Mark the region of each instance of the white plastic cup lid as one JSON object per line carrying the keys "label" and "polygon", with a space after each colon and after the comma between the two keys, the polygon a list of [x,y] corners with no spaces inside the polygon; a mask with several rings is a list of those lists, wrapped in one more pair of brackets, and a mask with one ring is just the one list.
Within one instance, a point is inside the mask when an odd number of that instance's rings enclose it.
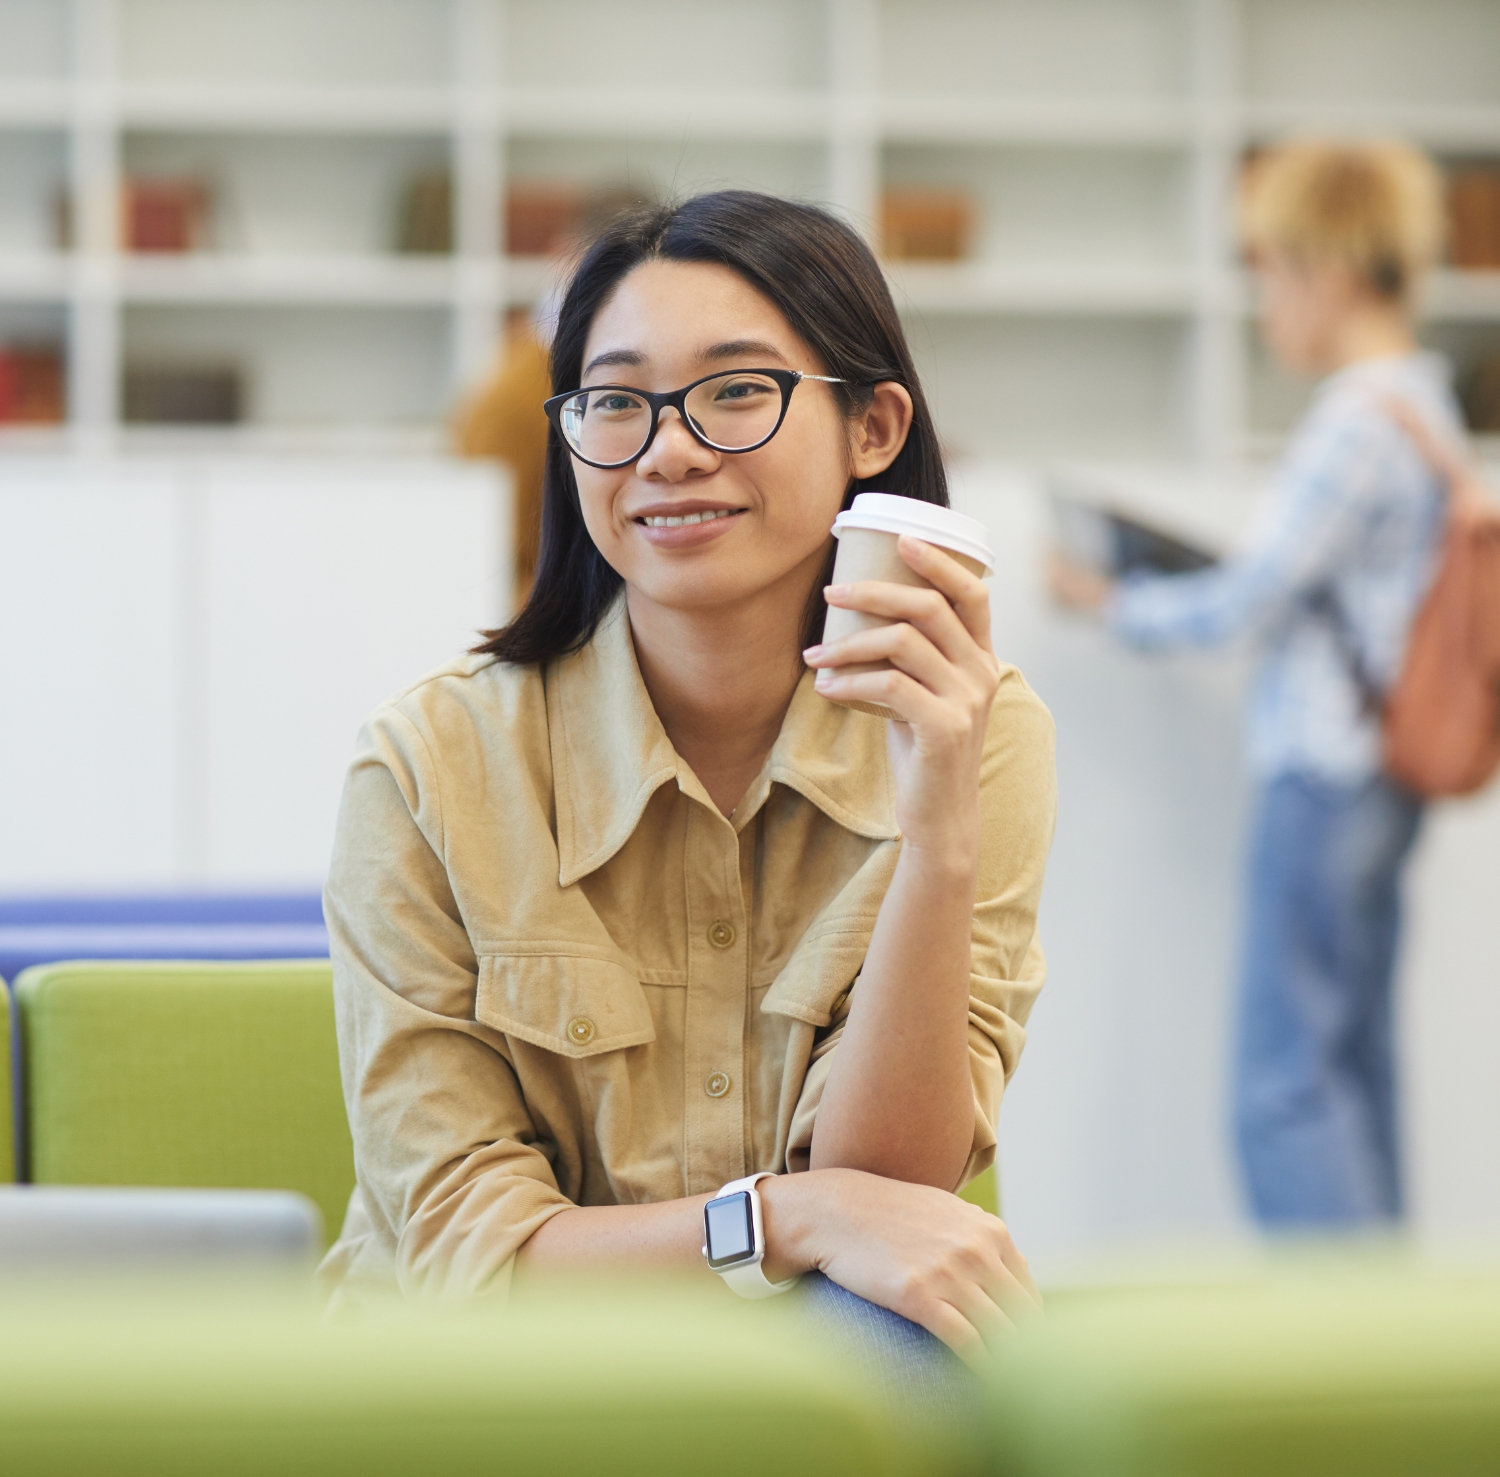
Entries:
{"label": "white plastic cup lid", "polygon": [[899,535],[908,534],[927,542],[963,555],[983,565],[987,573],[994,572],[995,560],[987,542],[986,530],[978,520],[930,502],[904,496],[868,491],[856,496],[850,508],[836,516],[832,531],[837,538],[844,529],[862,529]]}

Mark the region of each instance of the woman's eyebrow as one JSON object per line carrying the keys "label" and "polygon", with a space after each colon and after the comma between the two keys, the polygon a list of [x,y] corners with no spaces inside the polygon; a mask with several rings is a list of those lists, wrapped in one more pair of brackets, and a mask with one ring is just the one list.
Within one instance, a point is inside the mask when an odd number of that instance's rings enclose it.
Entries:
{"label": "woman's eyebrow", "polygon": [[780,350],[768,342],[750,339],[741,339],[719,343],[703,351],[699,358],[709,361],[717,361],[755,356],[772,359],[784,364],[787,360]]}
{"label": "woman's eyebrow", "polygon": [[616,366],[638,367],[646,364],[645,356],[637,350],[620,349],[603,352],[593,357],[582,372],[586,375],[597,368]]}

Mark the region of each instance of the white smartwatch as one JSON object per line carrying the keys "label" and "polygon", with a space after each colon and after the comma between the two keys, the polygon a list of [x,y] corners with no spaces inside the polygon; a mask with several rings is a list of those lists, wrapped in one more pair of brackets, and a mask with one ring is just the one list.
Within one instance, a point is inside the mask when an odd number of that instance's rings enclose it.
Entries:
{"label": "white smartwatch", "polygon": [[762,1268],[765,1246],[761,1201],[756,1186],[761,1179],[774,1177],[770,1172],[763,1172],[727,1183],[705,1207],[705,1242],[702,1252],[710,1268],[721,1276],[727,1285],[742,1297],[756,1299],[778,1295],[791,1289],[800,1280],[796,1277],[777,1283],[770,1282]]}

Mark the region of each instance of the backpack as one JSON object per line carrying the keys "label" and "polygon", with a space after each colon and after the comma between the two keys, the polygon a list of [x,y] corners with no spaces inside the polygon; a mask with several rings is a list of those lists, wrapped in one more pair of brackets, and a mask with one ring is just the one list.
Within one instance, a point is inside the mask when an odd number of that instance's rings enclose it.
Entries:
{"label": "backpack", "polygon": [[1483,786],[1500,766],[1500,510],[1466,480],[1450,479],[1448,514],[1434,578],[1413,621],[1400,671],[1380,703],[1383,760],[1386,773],[1417,794],[1431,798],[1471,794]]}

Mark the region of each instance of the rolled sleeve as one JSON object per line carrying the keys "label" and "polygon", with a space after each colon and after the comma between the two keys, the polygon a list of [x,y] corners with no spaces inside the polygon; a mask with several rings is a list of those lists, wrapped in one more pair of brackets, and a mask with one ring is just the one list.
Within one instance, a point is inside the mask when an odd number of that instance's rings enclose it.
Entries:
{"label": "rolled sleeve", "polygon": [[501,1037],[475,1022],[477,962],[442,863],[443,821],[440,795],[418,731],[395,709],[385,709],[365,728],[346,782],[325,898],[333,967],[343,1079],[362,1205],[373,1242],[395,1249],[394,1277],[403,1290],[442,1294],[506,1291],[517,1251],[540,1225],[572,1204],[559,1190],[546,1145],[539,1141]]}

